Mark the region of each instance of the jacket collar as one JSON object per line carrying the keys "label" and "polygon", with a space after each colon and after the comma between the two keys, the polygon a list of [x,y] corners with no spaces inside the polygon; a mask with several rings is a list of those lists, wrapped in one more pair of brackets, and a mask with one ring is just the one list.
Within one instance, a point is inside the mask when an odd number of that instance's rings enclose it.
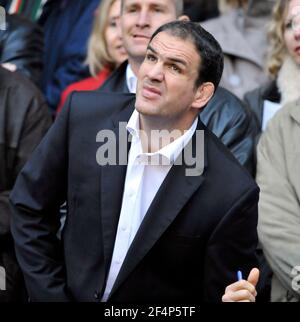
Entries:
{"label": "jacket collar", "polygon": [[126,76],[126,71],[128,63],[128,61],[125,61],[118,67],[102,85],[99,90],[99,91],[104,92],[125,93],[129,93],[129,90],[127,85]]}
{"label": "jacket collar", "polygon": [[300,98],[300,68],[288,54],[285,57],[277,78],[277,85],[281,94],[281,104],[284,105],[289,102],[293,102]]}
{"label": "jacket collar", "polygon": [[290,108],[289,112],[290,112],[291,117],[298,123],[300,124],[300,99],[297,100],[289,104]]}

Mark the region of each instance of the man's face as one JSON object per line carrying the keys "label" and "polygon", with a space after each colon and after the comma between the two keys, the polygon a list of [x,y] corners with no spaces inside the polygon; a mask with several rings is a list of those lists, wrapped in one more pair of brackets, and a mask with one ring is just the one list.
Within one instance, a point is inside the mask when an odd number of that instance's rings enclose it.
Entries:
{"label": "man's face", "polygon": [[174,0],[125,0],[121,17],[121,23],[124,46],[129,54],[129,58],[138,59],[143,59],[145,55],[150,38],[156,29],[157,29],[164,24],[176,20],[176,9]]}
{"label": "man's face", "polygon": [[[200,57],[193,43],[189,40],[183,40],[173,36],[164,31],[155,36],[149,45],[145,59],[139,70],[136,103],[136,109],[141,115],[154,117],[165,121],[165,124],[178,124],[189,123],[199,111],[192,106],[196,99],[197,91],[195,87],[195,83],[198,77],[198,72],[200,61]],[[180,124],[179,129],[183,128]]]}

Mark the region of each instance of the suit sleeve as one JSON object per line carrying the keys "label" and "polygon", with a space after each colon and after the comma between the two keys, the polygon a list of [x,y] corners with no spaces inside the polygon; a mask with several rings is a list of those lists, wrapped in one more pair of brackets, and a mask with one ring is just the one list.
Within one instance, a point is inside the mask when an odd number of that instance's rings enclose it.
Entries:
{"label": "suit sleeve", "polygon": [[255,253],[257,245],[257,237],[258,197],[259,193],[258,188],[252,188],[236,201],[228,212],[223,218],[214,231],[208,243],[205,261],[204,294],[204,300],[210,302],[220,302],[227,286],[232,283],[236,282],[236,272],[241,269],[244,278],[248,276],[250,270],[258,265]]}
{"label": "suit sleeve", "polygon": [[[57,237],[57,233],[60,227],[60,221],[59,208],[67,199],[68,133],[68,122],[69,108],[65,108],[63,112],[55,122],[20,173],[17,179],[10,197],[13,211],[11,225],[12,233],[15,243],[17,258],[23,272],[30,299],[34,301],[67,301],[71,298],[67,293],[63,259],[63,251],[61,242]],[[72,95],[67,104],[71,105]]]}
{"label": "suit sleeve", "polygon": [[[5,169],[9,175],[11,183],[11,188],[18,174],[34,149],[42,139],[51,124],[51,118],[44,100],[38,95],[29,99],[28,110],[24,118],[24,122],[20,126],[22,130],[16,153],[8,151],[8,159],[11,166],[9,170]],[[0,193],[0,240],[5,239],[10,235],[10,228],[9,224],[10,220],[9,196],[10,190],[6,190],[1,192]],[[13,97],[11,100],[13,104],[22,104],[19,99],[21,94],[15,92],[16,101]],[[26,101],[25,97],[22,101]]]}
{"label": "suit sleeve", "polygon": [[[299,196],[288,177],[286,158],[294,158],[294,164],[298,166],[299,162],[296,157],[297,150],[294,155],[285,151],[284,144],[287,141],[282,141],[282,134],[279,119],[275,116],[260,141],[258,147],[257,181],[261,188],[261,195],[259,205],[259,214],[258,229],[259,239],[262,245],[264,253],[274,273],[280,282],[289,293],[300,300],[300,294],[299,287],[292,287],[294,276],[292,273],[293,269],[300,266],[300,254],[299,250],[300,240],[300,219]],[[295,167],[295,176],[297,175],[297,171]]]}

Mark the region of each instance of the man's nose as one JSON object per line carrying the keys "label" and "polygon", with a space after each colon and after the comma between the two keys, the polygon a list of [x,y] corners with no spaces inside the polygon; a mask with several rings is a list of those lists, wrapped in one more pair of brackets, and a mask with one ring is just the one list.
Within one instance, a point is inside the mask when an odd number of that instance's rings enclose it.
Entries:
{"label": "man's nose", "polygon": [[150,25],[150,16],[148,10],[141,10],[138,17],[137,25],[142,28],[147,27]]}
{"label": "man's nose", "polygon": [[147,74],[148,78],[153,81],[162,82],[164,78],[164,75],[163,64],[159,62],[156,63],[156,64],[152,66],[149,70]]}

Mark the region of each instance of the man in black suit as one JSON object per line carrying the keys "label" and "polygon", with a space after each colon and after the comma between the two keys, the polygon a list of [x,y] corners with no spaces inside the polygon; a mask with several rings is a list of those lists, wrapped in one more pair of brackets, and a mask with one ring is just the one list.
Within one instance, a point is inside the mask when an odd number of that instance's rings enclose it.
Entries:
{"label": "man in black suit", "polygon": [[[61,114],[19,176],[11,197],[13,209],[12,228],[18,259],[23,271],[31,300],[58,301],[163,302],[188,302],[221,301],[226,286],[235,281],[237,269],[247,275],[256,262],[255,251],[257,240],[257,206],[259,189],[248,173],[199,119],[198,114],[212,97],[221,77],[223,65],[222,51],[215,39],[198,25],[190,22],[172,22],[160,28],[153,36],[148,47],[146,58],[139,71],[137,98],[130,94],[110,94],[95,92],[74,93]],[[255,300],[256,271],[247,280],[235,283],[226,289],[223,300]],[[68,212],[61,242],[56,235],[60,225],[58,212],[59,206],[67,199]],[[128,136],[132,144],[127,144]]]}
{"label": "man in black suit", "polygon": [[[175,20],[188,20],[188,16],[183,16],[183,0],[122,0],[121,22],[123,42],[128,54],[128,62],[123,63],[100,88],[99,90],[105,92],[110,92],[135,93],[136,87],[136,77],[140,66],[144,59],[149,40],[154,31],[163,24]],[[219,87],[207,107],[201,114],[201,120],[224,144],[233,154],[242,165],[246,167],[252,175],[254,172],[254,155],[255,139],[259,130],[255,119],[249,109],[234,95],[224,88]]]}
{"label": "man in black suit", "polygon": [[[0,302],[18,302],[27,299],[23,277],[15,255],[13,240],[10,231],[11,210],[9,204],[9,195],[17,176],[35,148],[45,134],[52,123],[52,120],[46,104],[45,100],[39,90],[24,76],[17,72],[13,73],[1,67],[0,68],[0,176]],[[1,268],[5,269],[5,276],[1,276]]]}

